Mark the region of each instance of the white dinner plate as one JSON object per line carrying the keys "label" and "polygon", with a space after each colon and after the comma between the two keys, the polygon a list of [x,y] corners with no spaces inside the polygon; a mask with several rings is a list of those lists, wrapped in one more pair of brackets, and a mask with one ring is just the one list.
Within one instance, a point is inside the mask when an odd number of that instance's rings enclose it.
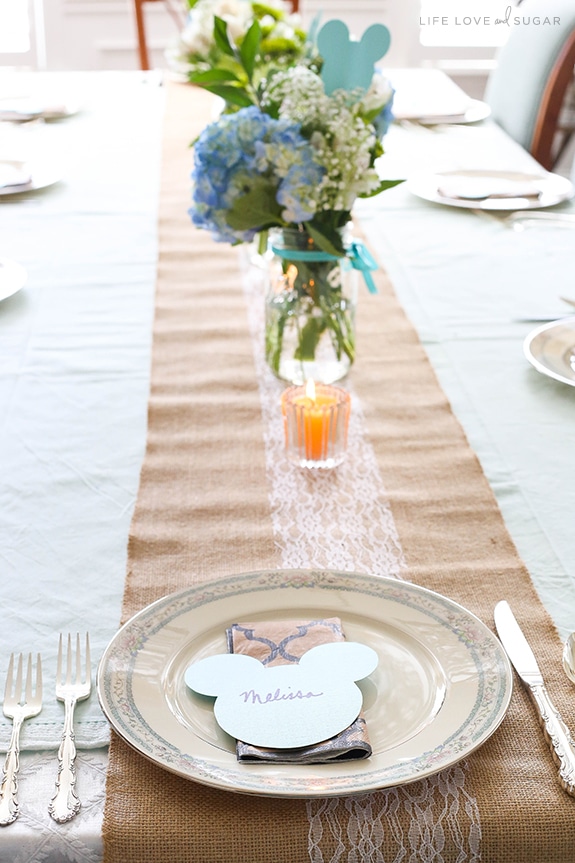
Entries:
{"label": "white dinner plate", "polygon": [[491,112],[490,106],[485,102],[478,100],[470,100],[467,107],[463,113],[433,114],[409,118],[417,122],[422,125],[429,125],[468,124],[478,122],[490,116]]}
{"label": "white dinner plate", "polygon": [[27,280],[27,272],[23,266],[15,261],[5,258],[0,258],[0,301],[5,299],[13,295],[23,287]]}
{"label": "white dinner plate", "polygon": [[78,103],[68,98],[64,99],[44,94],[34,95],[35,94],[0,97],[0,121],[23,121],[35,119],[56,120],[67,118],[77,113],[79,109]]}
{"label": "white dinner plate", "polygon": [[[477,617],[449,599],[413,584],[361,574],[298,570],[277,570],[244,574],[192,587],[161,599],[139,612],[119,630],[106,649],[98,667],[97,686],[100,703],[115,731],[140,753],[170,771],[203,784],[253,795],[284,797],[320,797],[359,793],[418,780],[452,765],[480,746],[496,729],[506,713],[512,689],[511,667],[497,638]],[[216,726],[212,700],[196,695],[183,682],[187,665],[210,655],[226,652],[225,630],[231,623],[264,620],[314,619],[332,616],[340,617],[347,639],[370,645],[379,655],[378,669],[360,685],[364,694],[364,711],[374,754],[365,760],[316,765],[238,763],[235,752],[235,741]]]}
{"label": "white dinner plate", "polygon": [[[62,174],[59,168],[50,163],[23,162],[16,160],[0,158],[0,195],[13,195],[26,193],[44,188],[54,184],[61,179]],[[13,184],[3,185],[7,180],[11,183],[18,179],[18,174],[22,175],[23,182]],[[14,179],[10,174],[14,170]]]}
{"label": "white dinner plate", "polygon": [[487,170],[473,170],[469,169],[418,175],[408,180],[408,187],[412,193],[425,200],[449,206],[487,210],[510,210],[537,209],[551,206],[572,198],[574,191],[573,186],[569,179],[543,170],[539,173]]}
{"label": "white dinner plate", "polygon": [[524,342],[524,352],[527,359],[538,371],[547,376],[571,386],[575,386],[575,317],[569,317],[546,324],[537,328],[528,335]]}

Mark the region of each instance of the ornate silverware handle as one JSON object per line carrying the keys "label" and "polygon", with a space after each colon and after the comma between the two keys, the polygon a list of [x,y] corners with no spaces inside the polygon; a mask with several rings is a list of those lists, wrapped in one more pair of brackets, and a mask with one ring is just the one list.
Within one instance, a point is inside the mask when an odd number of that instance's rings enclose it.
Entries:
{"label": "ornate silverware handle", "polygon": [[19,737],[23,718],[15,718],[13,724],[10,743],[6,756],[2,781],[0,788],[0,826],[6,826],[16,820],[19,814],[18,787],[19,755]]}
{"label": "ornate silverware handle", "polygon": [[551,701],[544,684],[529,686],[530,692],[539,712],[541,725],[551,749],[554,760],[559,767],[560,784],[568,794],[575,796],[575,745],[569,730]]}
{"label": "ornate silverware handle", "polygon": [[81,807],[81,802],[75,791],[76,778],[75,763],[76,751],[73,721],[76,698],[67,698],[65,702],[65,714],[63,735],[58,752],[58,773],[56,781],[56,790],[48,808],[51,816],[57,823],[64,823],[72,819],[79,811]]}

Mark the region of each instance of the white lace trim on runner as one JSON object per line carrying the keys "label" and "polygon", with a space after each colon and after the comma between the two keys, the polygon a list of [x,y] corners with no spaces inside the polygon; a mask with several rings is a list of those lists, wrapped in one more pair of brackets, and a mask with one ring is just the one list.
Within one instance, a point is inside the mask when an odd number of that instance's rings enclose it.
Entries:
{"label": "white lace trim on runner", "polygon": [[[398,863],[402,861],[425,861],[429,863],[443,863],[445,847],[448,835],[458,850],[457,863],[479,863],[481,830],[477,802],[464,788],[468,762],[463,762],[436,775],[409,785],[396,787],[362,796],[307,801],[307,811],[310,825],[309,838],[310,863]],[[324,838],[329,838],[331,848],[335,843],[335,850],[328,857],[322,852],[320,844]],[[403,809],[411,818],[407,833],[403,832],[399,815]],[[462,833],[461,823],[466,823],[466,834]],[[385,854],[386,845],[391,849],[386,859]],[[465,811],[466,819],[461,818],[461,808]]]}
{"label": "white lace trim on runner", "polygon": [[359,399],[348,385],[352,398],[347,457],[335,472],[297,470],[286,460],[280,398],[284,385],[275,378],[265,362],[264,349],[264,303],[260,273],[247,273],[244,281],[262,408],[269,493],[274,534],[282,556],[282,565],[287,568],[333,569],[343,571],[360,571],[377,575],[401,578],[406,566],[390,507],[388,503],[374,453],[365,431],[365,423]]}

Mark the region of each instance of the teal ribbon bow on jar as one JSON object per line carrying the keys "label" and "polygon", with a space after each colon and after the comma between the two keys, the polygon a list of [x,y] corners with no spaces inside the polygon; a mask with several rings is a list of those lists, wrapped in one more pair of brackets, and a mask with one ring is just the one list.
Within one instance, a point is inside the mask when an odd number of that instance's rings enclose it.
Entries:
{"label": "teal ribbon bow on jar", "polygon": [[[358,240],[353,240],[350,245],[345,256],[349,259],[352,267],[362,273],[368,291],[373,294],[377,293],[377,289],[371,273],[379,268],[377,263],[364,243]],[[310,250],[286,249],[272,244],[271,248],[275,255],[292,260],[321,261],[339,261],[339,257],[320,250]]]}

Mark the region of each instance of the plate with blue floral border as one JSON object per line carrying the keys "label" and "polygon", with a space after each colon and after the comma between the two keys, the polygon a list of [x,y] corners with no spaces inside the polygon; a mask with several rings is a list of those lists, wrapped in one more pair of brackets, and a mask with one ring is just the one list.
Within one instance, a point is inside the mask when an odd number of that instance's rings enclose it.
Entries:
{"label": "plate with blue floral border", "polygon": [[[101,706],[113,728],[128,744],[161,767],[202,784],[252,795],[303,798],[358,794],[419,780],[449,767],[482,745],[495,731],[505,715],[512,692],[511,667],[501,645],[489,628],[465,608],[435,592],[395,579],[346,572],[293,570],[275,570],[241,574],[194,586],[162,598],[139,612],[120,629],[106,648],[98,667],[97,686]],[[215,722],[212,700],[194,694],[184,683],[185,668],[206,656],[226,652],[225,629],[234,622],[314,619],[339,616],[347,639],[370,645],[379,655],[378,669],[361,683],[364,711],[373,752],[366,760],[317,764],[238,763],[234,741]]]}

